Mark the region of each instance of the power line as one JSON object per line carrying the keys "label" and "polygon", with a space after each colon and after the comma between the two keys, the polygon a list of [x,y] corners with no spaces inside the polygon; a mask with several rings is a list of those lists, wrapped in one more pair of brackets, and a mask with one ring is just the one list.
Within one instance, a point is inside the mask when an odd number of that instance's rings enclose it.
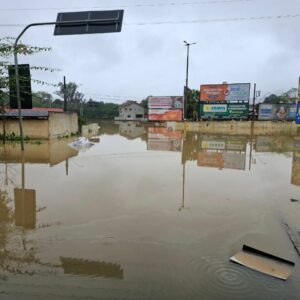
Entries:
{"label": "power line", "polygon": [[31,11],[54,10],[70,10],[68,9],[77,10],[85,10],[96,9],[117,8],[115,7],[122,8],[128,8],[132,7],[137,8],[149,7],[147,8],[154,7],[177,6],[185,6],[200,5],[223,4],[228,4],[246,2],[251,2],[256,0],[218,0],[208,1],[204,0],[204,1],[179,2],[173,2],[155,3],[135,4],[131,4],[109,5],[110,6],[105,5],[101,6],[81,7],[58,7],[36,8],[1,8],[0,11]]}
{"label": "power line", "polygon": [[[242,17],[222,18],[207,19],[185,20],[171,21],[173,20],[165,21],[143,22],[133,22],[125,23],[122,25],[127,26],[135,26],[158,25],[169,25],[184,24],[207,23],[220,23],[231,22],[252,21],[271,20],[292,19],[299,18],[300,14],[289,14],[285,15],[263,16]],[[0,24],[0,27],[24,27],[28,25],[29,24]]]}

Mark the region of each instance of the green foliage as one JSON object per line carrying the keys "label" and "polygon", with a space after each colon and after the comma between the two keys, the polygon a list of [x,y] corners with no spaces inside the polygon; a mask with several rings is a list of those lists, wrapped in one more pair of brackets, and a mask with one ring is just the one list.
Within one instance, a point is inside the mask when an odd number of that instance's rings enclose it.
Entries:
{"label": "green foliage", "polygon": [[186,110],[187,114],[187,119],[193,120],[197,119],[198,115],[198,109],[200,93],[199,90],[191,89],[188,90],[187,102],[187,106]]}
{"label": "green foliage", "polygon": [[295,88],[291,88],[291,89],[284,93],[280,95],[272,94],[269,96],[265,98],[263,103],[270,104],[291,103],[295,103],[297,99],[297,89]]}
{"label": "green foliage", "polygon": [[52,107],[53,97],[51,94],[43,91],[38,91],[40,92],[33,92],[32,95],[33,107]]}
{"label": "green foliage", "polygon": [[[5,135],[5,140],[10,141],[21,141],[21,137],[18,135],[17,135],[13,132]],[[0,140],[2,141],[4,139],[4,135],[0,133]],[[27,136],[25,136],[24,139],[24,141],[29,141],[29,137]]]}
{"label": "green foliage", "polygon": [[108,119],[113,119],[119,115],[119,107],[117,104],[111,103],[97,102],[93,101],[90,99],[86,104],[84,108],[84,115],[87,119],[94,120],[101,119],[105,119],[110,120]]}
{"label": "green foliage", "polygon": [[[81,104],[85,103],[84,96],[81,92],[78,91],[79,85],[73,82],[70,82],[66,84],[66,97],[68,110],[79,110],[81,105]],[[60,81],[57,86],[60,88],[54,93],[63,99],[64,99],[65,92],[64,89],[64,84]]]}
{"label": "green foliage", "polygon": [[[13,63],[14,46],[15,38],[9,37],[0,38],[0,88],[3,92],[7,92],[9,87],[8,66]],[[47,52],[52,49],[48,47],[39,47],[27,45],[20,42],[17,47],[17,53],[21,55],[32,55],[43,52]],[[58,70],[52,68],[40,66],[31,66],[31,70],[48,71],[53,72]],[[32,81],[42,85],[53,85],[37,79],[32,79]]]}

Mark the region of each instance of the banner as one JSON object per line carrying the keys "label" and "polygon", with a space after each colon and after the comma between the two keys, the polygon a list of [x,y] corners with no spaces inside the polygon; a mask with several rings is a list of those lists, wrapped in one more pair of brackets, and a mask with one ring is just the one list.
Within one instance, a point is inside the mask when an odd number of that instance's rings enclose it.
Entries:
{"label": "banner", "polygon": [[219,101],[225,101],[225,96],[227,88],[227,85],[223,84],[219,85],[201,85],[200,90],[200,101],[212,101],[210,102]]}
{"label": "banner", "polygon": [[167,97],[149,97],[148,100],[148,108],[151,109],[164,109],[168,110],[175,109],[183,109],[183,97],[181,96],[169,96]]}
{"label": "banner", "polygon": [[200,110],[199,112],[200,118],[205,119],[247,119],[249,115],[249,103],[237,103],[215,104],[210,104],[200,103]]}
{"label": "banner", "polygon": [[231,84],[211,85],[201,85],[200,90],[200,101],[208,101],[212,102],[223,101],[229,102],[240,101],[249,102],[250,96],[250,83],[239,83],[235,84]]}
{"label": "banner", "polygon": [[292,121],[296,120],[297,112],[297,105],[295,104],[266,104],[262,103],[264,104],[259,104],[258,120],[273,120]]}
{"label": "banner", "polygon": [[181,109],[174,110],[158,109],[149,109],[148,114],[148,119],[152,121],[181,121],[183,117],[183,110]]}

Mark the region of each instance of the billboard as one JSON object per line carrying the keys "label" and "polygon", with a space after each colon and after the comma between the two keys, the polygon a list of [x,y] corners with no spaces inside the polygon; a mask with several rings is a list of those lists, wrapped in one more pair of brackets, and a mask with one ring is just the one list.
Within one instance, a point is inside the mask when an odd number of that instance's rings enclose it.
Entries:
{"label": "billboard", "polygon": [[151,109],[183,109],[183,97],[181,96],[170,96],[166,97],[149,97],[148,102],[148,108]]}
{"label": "billboard", "polygon": [[148,128],[148,150],[161,151],[168,151],[181,152],[182,144],[182,132],[166,128],[160,128]]}
{"label": "billboard", "polygon": [[[32,109],[32,98],[31,81],[30,68],[29,64],[20,64],[18,65],[19,77],[19,84],[21,103],[21,108],[24,109]],[[10,108],[13,109],[18,109],[17,91],[16,86],[15,67],[14,65],[8,65],[9,79],[10,101]]]}
{"label": "billboard", "polygon": [[219,104],[221,103],[210,104],[204,103],[200,103],[200,110],[199,112],[200,118],[205,119],[247,119],[249,115],[249,103],[225,103]]}
{"label": "billboard", "polygon": [[292,121],[296,120],[297,110],[297,104],[267,104],[261,103],[263,104],[259,104],[258,120],[275,120],[288,121]]}
{"label": "billboard", "polygon": [[172,110],[162,109],[149,109],[148,114],[148,119],[152,121],[181,121],[183,117],[183,110],[181,109]]}
{"label": "billboard", "polygon": [[209,85],[201,85],[200,90],[200,101],[213,102],[224,101],[228,102],[239,101],[249,102],[250,96],[250,83],[238,83],[236,84],[231,84]]}

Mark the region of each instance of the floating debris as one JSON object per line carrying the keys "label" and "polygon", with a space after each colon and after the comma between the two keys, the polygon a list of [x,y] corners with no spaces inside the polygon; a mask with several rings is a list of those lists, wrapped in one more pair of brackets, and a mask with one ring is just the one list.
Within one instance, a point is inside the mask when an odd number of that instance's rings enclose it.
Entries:
{"label": "floating debris", "polygon": [[273,255],[254,248],[246,245],[244,245],[242,250],[229,259],[230,261],[245,266],[249,268],[257,271],[274,277],[279,279],[286,280],[292,274],[295,263],[290,261]]}

